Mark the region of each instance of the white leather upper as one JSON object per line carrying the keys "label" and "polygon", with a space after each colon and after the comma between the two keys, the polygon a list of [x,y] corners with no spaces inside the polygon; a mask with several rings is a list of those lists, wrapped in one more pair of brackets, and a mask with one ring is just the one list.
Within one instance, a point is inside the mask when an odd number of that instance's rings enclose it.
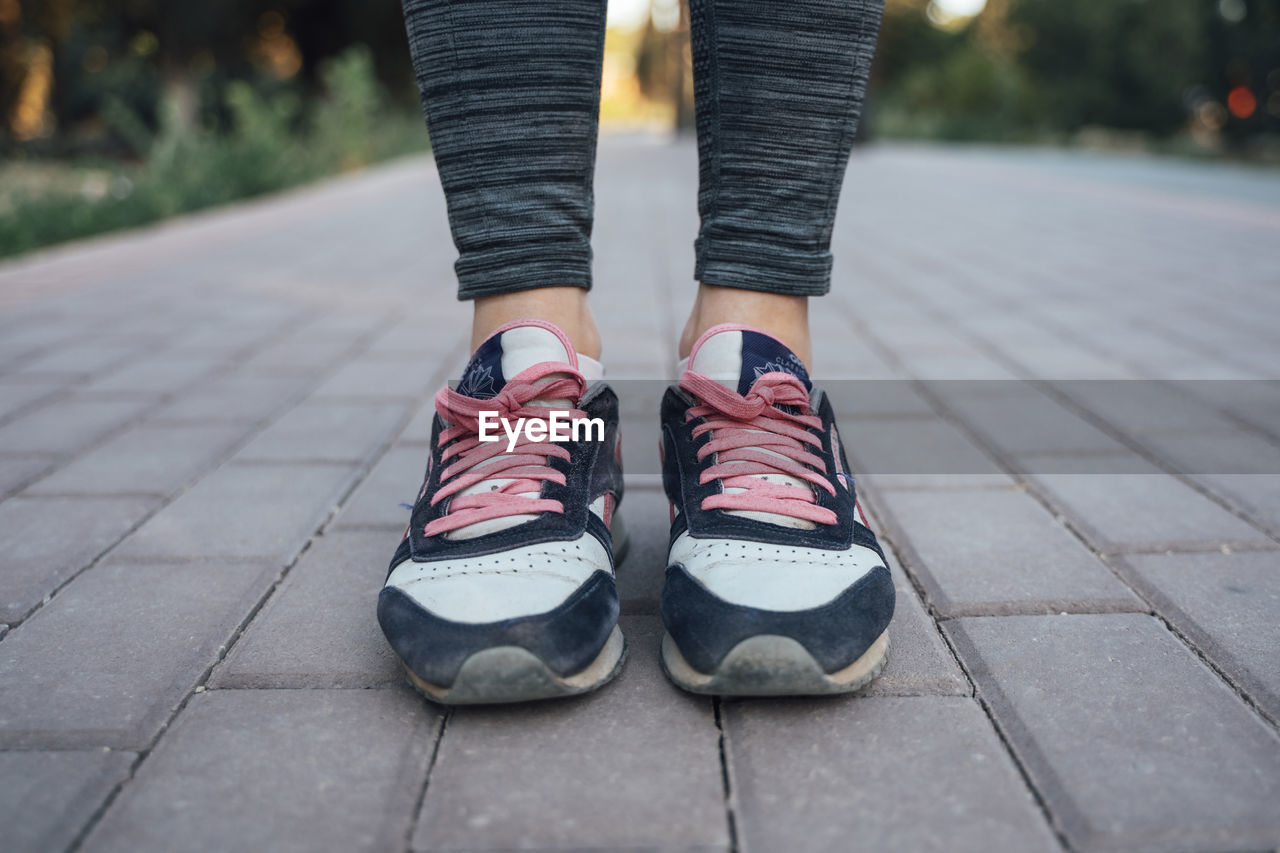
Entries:
{"label": "white leather upper", "polygon": [[592,534],[584,534],[578,540],[533,544],[479,557],[429,562],[406,561],[396,566],[385,585],[400,589],[433,614],[450,621],[479,624],[547,612],[564,602],[598,570],[611,571],[610,559],[603,545]]}
{"label": "white leather upper", "polygon": [[679,563],[715,595],[731,604],[778,611],[805,610],[828,603],[850,586],[882,563],[880,556],[872,549],[856,545],[845,551],[777,545],[737,539],[695,539],[687,531],[680,534],[670,548],[669,564]]}
{"label": "white leather upper", "polygon": [[687,363],[688,368],[736,391],[742,366],[742,352],[744,337],[740,330],[725,330],[709,336],[700,341]]}

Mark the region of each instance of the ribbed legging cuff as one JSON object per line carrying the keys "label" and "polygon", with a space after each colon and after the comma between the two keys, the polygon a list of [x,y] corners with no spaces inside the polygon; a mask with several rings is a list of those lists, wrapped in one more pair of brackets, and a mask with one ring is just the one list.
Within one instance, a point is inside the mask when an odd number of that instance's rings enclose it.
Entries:
{"label": "ribbed legging cuff", "polygon": [[548,286],[590,287],[590,239],[593,217],[593,181],[606,9],[604,0],[403,0],[411,53],[438,169],[447,202],[450,227],[460,256],[456,268],[461,299]]}
{"label": "ribbed legging cuff", "polygon": [[701,237],[695,243],[696,257],[694,278],[703,284],[798,296],[822,296],[830,290],[832,256],[829,251],[818,250],[807,252],[782,249],[772,243]]}
{"label": "ribbed legging cuff", "polygon": [[539,288],[572,286],[590,290],[592,254],[589,245],[578,243],[552,244],[507,248],[462,255],[455,265],[459,285],[458,298],[462,300]]}
{"label": "ribbed legging cuff", "polygon": [[882,0],[691,0],[691,42],[699,149],[699,210],[702,226],[696,246],[695,278],[702,283],[792,295],[823,295],[830,290],[832,259],[829,249],[836,208],[874,52]]}
{"label": "ribbed legging cuff", "polygon": [[[590,287],[594,170],[606,0],[403,0],[411,53],[459,256],[456,266],[460,299],[552,286]],[[695,277],[703,283],[784,294],[821,295],[829,291],[832,261],[829,249],[836,207],[874,51],[882,0],[690,0],[691,43],[698,137],[700,230]]]}

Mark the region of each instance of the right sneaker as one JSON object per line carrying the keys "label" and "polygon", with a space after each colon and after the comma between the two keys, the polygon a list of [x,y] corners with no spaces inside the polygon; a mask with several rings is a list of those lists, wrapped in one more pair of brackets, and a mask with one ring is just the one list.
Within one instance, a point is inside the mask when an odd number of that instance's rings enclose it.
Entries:
{"label": "right sneaker", "polygon": [[896,592],[884,556],[862,513],[837,430],[831,403],[811,383],[801,360],[776,338],[748,326],[728,325],[713,327],[697,341],[678,384],[668,389],[661,408],[664,486],[672,506],[671,541],[660,610],[666,631],[661,650],[665,671],[680,687],[699,693],[748,696],[844,693],[860,689],[877,676],[885,663]]}
{"label": "right sneaker", "polygon": [[[621,669],[626,644],[617,624],[619,607],[613,568],[625,544],[616,513],[622,494],[617,397],[605,383],[585,379],[571,341],[557,326],[537,320],[506,324],[480,346],[466,367],[457,389],[443,388],[437,396],[427,476],[379,597],[377,615],[384,634],[406,669],[410,683],[429,699],[446,704],[504,703],[583,693],[603,685]],[[572,442],[533,441],[525,433],[509,452],[507,436],[494,444],[479,440],[481,414],[493,411],[513,425],[521,418],[547,424],[554,411],[604,422],[603,441],[588,431]]]}

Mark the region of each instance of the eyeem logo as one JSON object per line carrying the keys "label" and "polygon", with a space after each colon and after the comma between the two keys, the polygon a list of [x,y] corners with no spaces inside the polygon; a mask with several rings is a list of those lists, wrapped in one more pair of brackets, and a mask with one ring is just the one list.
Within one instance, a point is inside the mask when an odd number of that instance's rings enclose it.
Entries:
{"label": "eyeem logo", "polygon": [[504,433],[508,441],[507,452],[512,452],[522,434],[531,442],[549,441],[559,443],[582,440],[581,436],[590,441],[603,441],[605,432],[604,423],[601,418],[571,418],[568,412],[552,411],[547,419],[531,419],[519,418],[514,425],[495,411],[482,411],[478,413],[479,438],[481,442],[501,442]]}

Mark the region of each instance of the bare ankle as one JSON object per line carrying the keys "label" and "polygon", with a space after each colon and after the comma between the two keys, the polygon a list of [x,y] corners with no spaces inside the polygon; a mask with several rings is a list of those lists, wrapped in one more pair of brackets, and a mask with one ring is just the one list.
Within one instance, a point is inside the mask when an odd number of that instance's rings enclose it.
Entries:
{"label": "bare ankle", "polygon": [[776,337],[797,355],[808,368],[812,369],[812,349],[808,321],[808,297],[765,293],[756,291],[700,284],[697,298],[683,331],[679,346],[680,358],[687,357],[698,338],[711,327],[726,323],[739,323],[757,328]]}
{"label": "bare ankle", "polygon": [[566,333],[579,354],[598,359],[601,353],[600,336],[587,300],[587,291],[576,287],[546,287],[478,298],[474,300],[474,308],[471,344],[473,350],[502,325],[516,320],[537,319],[554,323]]}

